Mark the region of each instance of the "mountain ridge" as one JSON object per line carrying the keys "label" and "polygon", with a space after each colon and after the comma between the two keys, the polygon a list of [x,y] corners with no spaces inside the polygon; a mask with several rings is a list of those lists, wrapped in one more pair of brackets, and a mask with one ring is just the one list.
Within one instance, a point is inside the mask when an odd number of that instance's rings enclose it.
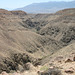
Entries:
{"label": "mountain ridge", "polygon": [[27,12],[28,13],[55,13],[57,11],[68,8],[75,8],[75,1],[68,2],[62,1],[56,2],[58,1],[53,1],[51,2],[38,3],[34,3],[26,6],[22,8],[14,9],[17,10],[22,10]]}

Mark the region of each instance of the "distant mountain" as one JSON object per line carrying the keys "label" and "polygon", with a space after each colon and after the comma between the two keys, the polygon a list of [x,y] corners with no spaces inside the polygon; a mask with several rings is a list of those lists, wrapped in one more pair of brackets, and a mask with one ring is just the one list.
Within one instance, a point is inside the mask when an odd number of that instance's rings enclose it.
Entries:
{"label": "distant mountain", "polygon": [[39,3],[34,3],[29,5],[22,8],[15,9],[18,10],[22,10],[29,13],[53,13],[60,10],[67,8],[75,8],[75,1],[67,2],[62,1],[58,2],[52,1],[51,2],[47,2]]}

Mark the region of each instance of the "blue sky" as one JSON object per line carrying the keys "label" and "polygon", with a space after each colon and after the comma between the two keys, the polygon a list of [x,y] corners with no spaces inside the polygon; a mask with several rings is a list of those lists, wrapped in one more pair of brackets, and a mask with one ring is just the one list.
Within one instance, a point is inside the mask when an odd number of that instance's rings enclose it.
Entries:
{"label": "blue sky", "polygon": [[9,9],[13,9],[23,7],[30,4],[35,3],[45,2],[52,1],[74,1],[72,0],[0,0],[0,8]]}

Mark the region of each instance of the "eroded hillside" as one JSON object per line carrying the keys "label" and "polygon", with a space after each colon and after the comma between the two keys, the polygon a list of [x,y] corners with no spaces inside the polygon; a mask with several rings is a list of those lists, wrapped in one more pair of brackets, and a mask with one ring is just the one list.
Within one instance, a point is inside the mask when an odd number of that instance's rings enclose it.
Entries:
{"label": "eroded hillside", "polygon": [[[0,72],[4,71],[9,72],[13,71],[12,70],[16,71],[20,69],[19,65],[21,66],[22,70],[25,70],[26,68],[26,63],[30,62],[31,63],[35,66],[39,65],[43,65],[47,63],[54,58],[53,57],[54,56],[58,57],[57,55],[61,53],[62,50],[62,52],[63,58],[64,56],[64,49],[61,49],[68,45],[73,44],[75,39],[75,12],[74,14],[75,9],[67,9],[60,11],[59,11],[54,14],[27,14],[26,12],[22,11],[9,11],[2,9],[0,9]],[[66,56],[66,52],[69,50],[65,50],[65,54]],[[52,55],[52,59],[50,58]],[[74,52],[74,50],[71,51]]]}

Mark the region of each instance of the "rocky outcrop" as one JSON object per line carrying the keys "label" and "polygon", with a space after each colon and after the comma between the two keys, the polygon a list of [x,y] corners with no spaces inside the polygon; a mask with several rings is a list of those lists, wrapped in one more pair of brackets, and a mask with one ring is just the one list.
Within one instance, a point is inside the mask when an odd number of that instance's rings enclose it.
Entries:
{"label": "rocky outcrop", "polygon": [[49,69],[46,71],[40,73],[40,72],[37,74],[42,75],[63,75],[60,73],[62,72],[55,68],[52,69]]}
{"label": "rocky outcrop", "polygon": [[64,71],[66,72],[64,73],[70,74],[74,73],[74,70],[70,69],[68,69]]}
{"label": "rocky outcrop", "polygon": [[65,63],[70,62],[74,62],[70,59],[68,59],[65,61]]}
{"label": "rocky outcrop", "polygon": [[4,71],[0,74],[5,75],[10,75]]}
{"label": "rocky outcrop", "polygon": [[13,71],[12,70],[16,71],[19,70],[19,64],[23,67],[23,71],[25,69],[25,65],[27,62],[31,62],[31,60],[29,56],[25,54],[19,54],[21,53],[17,54],[14,54],[10,57],[12,58],[7,58],[3,60],[3,62],[0,67],[0,72],[4,71],[9,72]]}
{"label": "rocky outcrop", "polygon": [[75,57],[73,57],[73,61],[75,61]]}
{"label": "rocky outcrop", "polygon": [[11,15],[13,14],[9,11],[4,9],[0,9],[0,15]]}
{"label": "rocky outcrop", "polygon": [[68,43],[72,41],[73,40],[75,40],[75,27],[69,27],[69,28],[64,34],[61,40],[66,43]]}
{"label": "rocky outcrop", "polygon": [[19,11],[21,10],[17,11],[10,11],[12,14],[20,16],[24,16],[28,14],[27,13],[23,11]]}
{"label": "rocky outcrop", "polygon": [[0,64],[0,73],[3,71],[5,71],[9,73],[9,72],[14,71],[18,71],[16,70],[22,71],[31,69],[32,64],[31,66],[32,63],[34,67],[35,66],[40,65],[40,60],[38,59],[36,59],[24,53],[20,54],[22,53],[16,53],[18,54],[14,54],[9,58],[4,59],[2,64]]}

